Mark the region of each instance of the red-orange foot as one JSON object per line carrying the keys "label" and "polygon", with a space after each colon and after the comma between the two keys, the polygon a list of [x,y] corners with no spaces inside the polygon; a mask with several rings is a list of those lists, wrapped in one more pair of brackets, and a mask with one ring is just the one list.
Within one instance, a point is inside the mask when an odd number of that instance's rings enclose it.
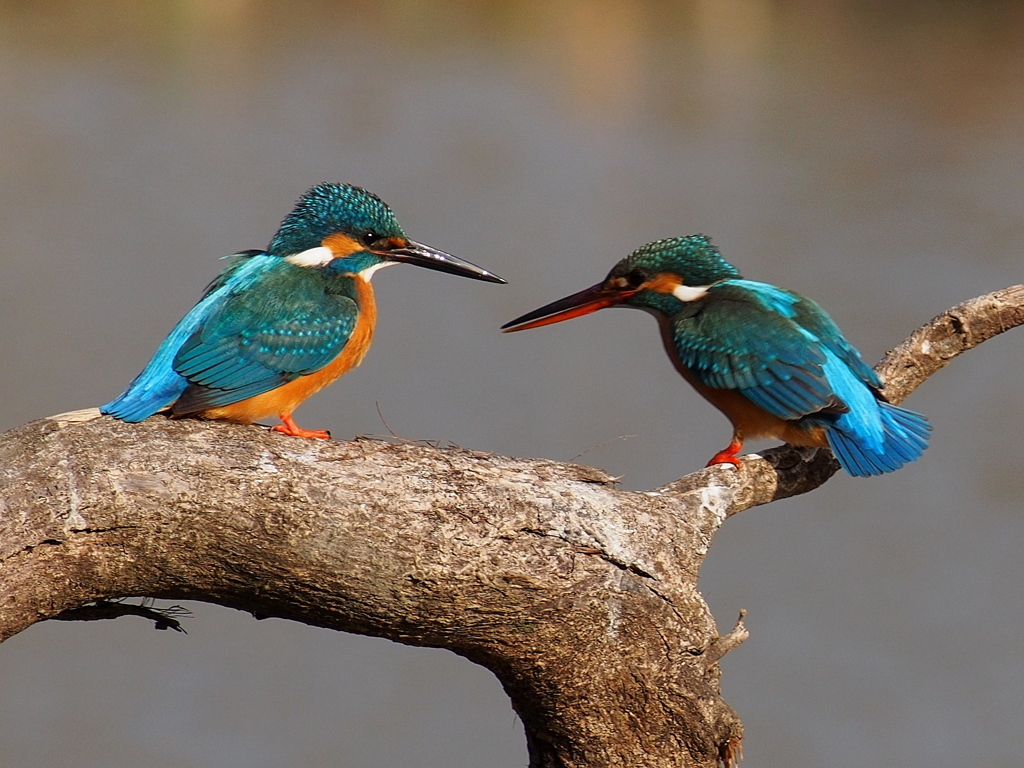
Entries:
{"label": "red-orange foot", "polygon": [[280,432],[287,435],[311,439],[329,439],[330,435],[329,431],[321,430],[307,430],[299,427],[292,417],[289,415],[280,414],[279,417],[283,424],[272,426],[272,431]]}
{"label": "red-orange foot", "polygon": [[730,464],[738,469],[742,466],[737,454],[742,449],[742,440],[734,438],[727,448],[715,454],[705,466],[708,467],[719,464]]}

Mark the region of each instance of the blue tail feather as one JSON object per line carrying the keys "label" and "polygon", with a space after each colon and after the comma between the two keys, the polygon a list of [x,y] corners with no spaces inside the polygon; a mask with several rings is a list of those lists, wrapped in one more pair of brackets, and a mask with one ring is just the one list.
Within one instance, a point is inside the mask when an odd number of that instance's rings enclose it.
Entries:
{"label": "blue tail feather", "polygon": [[830,350],[826,350],[823,371],[833,391],[848,408],[846,412],[830,418],[813,417],[809,420],[823,427],[830,446],[844,469],[853,476],[868,476],[892,472],[920,457],[927,445],[931,428],[926,419],[918,413],[901,408],[879,399],[874,389],[855,375],[851,368]]}
{"label": "blue tail feather", "polygon": [[118,398],[100,407],[100,412],[130,423],[139,422],[170,406],[186,389],[188,381],[177,373],[173,366],[175,357],[181,347],[204,322],[214,301],[213,297],[208,297],[191,310],[178,324],[160,346],[149,363]]}
{"label": "blue tail feather", "polygon": [[918,413],[884,402],[877,402],[882,430],[880,441],[866,437],[849,428],[856,424],[848,424],[845,414],[832,423],[824,425],[828,441],[839,462],[848,473],[857,477],[882,474],[894,471],[919,458],[928,444],[931,427],[925,418]]}
{"label": "blue tail feather", "polygon": [[101,406],[100,411],[123,421],[132,423],[141,421],[169,406],[180,396],[187,386],[188,382],[173,370],[174,357],[187,335],[179,333],[184,324],[184,320],[165,341],[147,366],[131,383],[125,391],[114,400]]}
{"label": "blue tail feather", "polygon": [[265,267],[277,260],[261,252],[245,252],[213,282],[201,300],[177,325],[160,346],[147,366],[116,399],[99,407],[101,412],[127,422],[139,422],[172,405],[185,390],[189,382],[174,370],[174,360],[179,350],[192,335],[201,328],[219,304],[234,291],[241,290],[250,285]]}

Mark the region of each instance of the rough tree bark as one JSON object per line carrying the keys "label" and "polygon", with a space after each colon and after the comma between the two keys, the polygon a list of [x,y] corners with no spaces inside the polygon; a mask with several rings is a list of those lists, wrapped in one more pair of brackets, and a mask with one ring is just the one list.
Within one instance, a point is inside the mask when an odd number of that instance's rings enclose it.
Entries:
{"label": "rough tree bark", "polygon": [[[718,659],[747,636],[741,624],[723,637],[696,587],[700,565],[720,524],[737,511],[815,489],[838,468],[828,452],[784,447],[745,457],[741,469],[714,466],[647,492],[623,492],[602,470],[544,460],[499,457],[456,448],[374,441],[303,441],[251,427],[160,418],[129,426],[89,410],[36,421],[0,436],[0,640],[90,601],[126,596],[200,600],[329,628],[384,637],[407,644],[446,647],[490,669],[498,676],[525,725],[532,767],[710,766],[737,761],[743,726],[720,694]],[[956,306],[917,331],[879,364],[890,398],[896,403],[957,354],[1024,321],[1024,286],[1015,286]]]}

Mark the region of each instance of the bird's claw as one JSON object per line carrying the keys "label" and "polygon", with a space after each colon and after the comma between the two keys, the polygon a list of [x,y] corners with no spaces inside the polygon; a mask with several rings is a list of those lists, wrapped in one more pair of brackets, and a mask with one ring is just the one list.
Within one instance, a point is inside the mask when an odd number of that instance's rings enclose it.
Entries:
{"label": "bird's claw", "polygon": [[330,432],[325,430],[307,430],[300,427],[297,424],[290,416],[281,415],[280,418],[283,424],[272,426],[271,431],[279,432],[287,435],[309,439],[330,439]]}

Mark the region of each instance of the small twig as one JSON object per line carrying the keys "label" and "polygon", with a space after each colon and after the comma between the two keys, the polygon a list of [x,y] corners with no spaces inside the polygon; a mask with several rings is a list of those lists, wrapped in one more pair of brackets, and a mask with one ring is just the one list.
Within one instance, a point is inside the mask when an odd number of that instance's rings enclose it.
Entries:
{"label": "small twig", "polygon": [[709,669],[720,660],[723,656],[743,643],[750,635],[743,622],[746,613],[746,609],[741,609],[735,626],[727,635],[718,637],[711,643],[703,654],[705,668]]}
{"label": "small twig", "polygon": [[393,438],[400,439],[397,434],[392,430],[390,426],[386,420],[383,416],[381,408],[379,401],[375,401],[375,406],[379,417],[382,423]]}
{"label": "small twig", "polygon": [[619,440],[631,439],[636,437],[636,435],[620,435],[604,441],[595,445],[593,445],[580,453],[569,459],[567,463],[572,463],[583,456],[592,451]]}

